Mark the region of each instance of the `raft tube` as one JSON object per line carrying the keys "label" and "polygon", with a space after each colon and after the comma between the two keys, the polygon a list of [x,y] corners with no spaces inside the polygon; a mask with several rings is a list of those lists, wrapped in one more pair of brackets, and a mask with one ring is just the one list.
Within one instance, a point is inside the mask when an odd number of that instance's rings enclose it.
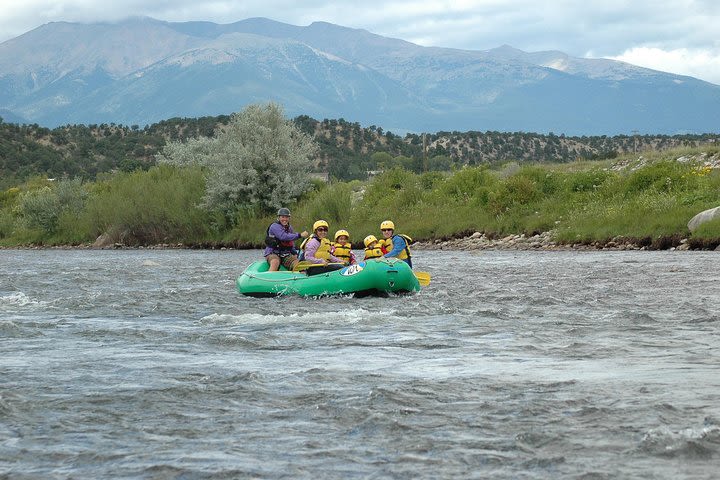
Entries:
{"label": "raft tube", "polygon": [[416,292],[420,290],[420,285],[412,270],[406,262],[393,258],[384,258],[362,262],[329,272],[310,276],[302,272],[294,272],[283,269],[275,272],[268,272],[269,264],[263,259],[252,264],[237,278],[236,285],[239,292],[244,295],[259,297],[269,297],[283,295],[318,296],[344,294],[352,294],[359,296],[398,294]]}

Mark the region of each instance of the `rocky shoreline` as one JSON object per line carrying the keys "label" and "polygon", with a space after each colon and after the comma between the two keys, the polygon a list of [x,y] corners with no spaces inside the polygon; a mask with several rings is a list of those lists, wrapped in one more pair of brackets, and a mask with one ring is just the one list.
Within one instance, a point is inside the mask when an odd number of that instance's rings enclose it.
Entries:
{"label": "rocky shoreline", "polygon": [[585,243],[564,243],[556,242],[552,232],[545,232],[529,236],[523,234],[509,235],[502,237],[493,237],[481,232],[475,232],[470,235],[459,238],[442,239],[415,242],[411,247],[416,250],[452,250],[456,251],[479,250],[531,250],[554,251],[581,250],[676,250],[680,251],[691,250],[720,250],[718,243],[693,240],[689,240],[678,235],[656,239],[646,238],[631,238],[618,236],[606,241],[596,241]]}
{"label": "rocky shoreline", "polygon": [[[533,235],[517,234],[498,237],[479,232],[475,232],[466,236],[414,242],[410,247],[414,250],[437,250],[460,251],[487,250],[557,251],[628,250],[665,250],[676,251],[699,250],[711,250],[720,251],[720,239],[710,241],[685,238],[679,235],[669,236],[654,239],[649,237],[641,238],[633,238],[617,236],[605,241],[569,243],[557,242],[554,238],[553,232],[544,232]],[[21,249],[54,249],[63,250],[76,249],[99,250],[143,249],[153,250],[172,249],[236,250],[258,249],[262,246],[219,242],[210,242],[198,244],[166,243],[151,245],[128,245],[120,243],[96,242],[92,244],[50,246],[46,245],[0,246],[0,250]],[[355,245],[355,249],[362,249],[362,245]]]}

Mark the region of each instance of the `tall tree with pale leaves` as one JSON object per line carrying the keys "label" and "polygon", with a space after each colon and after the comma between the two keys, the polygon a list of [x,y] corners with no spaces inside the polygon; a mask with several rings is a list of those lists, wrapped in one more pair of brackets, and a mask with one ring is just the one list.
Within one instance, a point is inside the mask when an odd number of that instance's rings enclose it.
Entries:
{"label": "tall tree with pale leaves", "polygon": [[214,137],[193,139],[184,143],[176,142],[168,143],[158,157],[158,162],[181,166],[193,164],[200,164],[206,170],[206,189],[203,206],[209,210],[219,210],[230,218],[240,210],[258,208],[264,212],[270,212],[297,199],[310,185],[309,173],[318,148],[311,137],[301,131],[285,117],[281,106],[275,103],[251,105],[231,117],[229,124],[219,130]]}

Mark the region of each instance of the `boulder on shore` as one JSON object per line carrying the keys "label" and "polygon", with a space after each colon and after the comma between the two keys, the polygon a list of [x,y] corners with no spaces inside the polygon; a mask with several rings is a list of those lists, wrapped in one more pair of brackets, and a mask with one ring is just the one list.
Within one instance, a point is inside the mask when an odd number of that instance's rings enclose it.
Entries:
{"label": "boulder on shore", "polygon": [[104,233],[98,237],[92,245],[92,248],[97,248],[101,249],[106,248],[112,246],[114,242],[108,233]]}
{"label": "boulder on shore", "polygon": [[700,225],[716,218],[720,218],[720,206],[714,208],[703,211],[694,216],[687,224],[688,228],[691,232],[695,231]]}

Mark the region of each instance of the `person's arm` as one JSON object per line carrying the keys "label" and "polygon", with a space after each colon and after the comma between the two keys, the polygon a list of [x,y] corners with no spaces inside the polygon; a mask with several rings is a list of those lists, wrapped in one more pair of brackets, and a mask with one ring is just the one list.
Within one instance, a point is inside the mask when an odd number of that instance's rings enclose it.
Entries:
{"label": "person's arm", "polygon": [[399,235],[393,238],[393,247],[391,251],[384,255],[384,257],[395,257],[401,253],[406,247],[406,241]]}
{"label": "person's arm", "polygon": [[323,259],[316,258],[315,255],[320,244],[314,237],[306,243],[305,248],[304,259],[313,263],[318,263],[316,264],[325,263],[327,262]]}
{"label": "person's arm", "polygon": [[290,227],[286,233],[285,229],[280,224],[276,223],[270,227],[270,233],[272,234],[280,241],[286,242],[287,241],[293,241],[299,238],[301,235],[295,232]]}

